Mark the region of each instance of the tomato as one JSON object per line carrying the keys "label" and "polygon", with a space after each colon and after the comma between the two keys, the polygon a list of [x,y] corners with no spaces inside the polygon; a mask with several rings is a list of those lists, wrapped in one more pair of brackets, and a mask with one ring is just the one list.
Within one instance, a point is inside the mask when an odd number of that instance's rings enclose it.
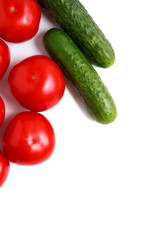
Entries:
{"label": "tomato", "polygon": [[0,150],[0,187],[2,186],[5,181],[7,177],[9,172],[10,166],[9,160],[4,156],[4,155]]}
{"label": "tomato", "polygon": [[0,98],[0,128],[4,120],[5,114],[5,106],[3,101],[1,97]]}
{"label": "tomato", "polygon": [[36,0],[0,0],[0,37],[7,41],[17,43],[25,41],[30,39],[34,37],[38,30],[41,16],[41,13],[40,8]]}
{"label": "tomato", "polygon": [[54,131],[50,123],[44,116],[39,113],[29,112],[21,112],[12,118],[7,127],[3,137],[3,149],[6,155],[11,162],[23,165],[31,165],[40,163],[44,161],[50,157],[54,149],[55,145],[55,136]]}
{"label": "tomato", "polygon": [[5,42],[0,39],[0,80],[1,80],[7,69],[10,63],[10,52],[9,48]]}
{"label": "tomato", "polygon": [[48,57],[41,55],[36,55],[25,59],[13,67],[9,75],[9,84],[11,91],[13,95],[22,106],[32,111],[40,112],[48,109],[54,106],[59,102],[62,97],[64,93],[65,87],[65,81],[62,73],[60,69],[56,63]]}

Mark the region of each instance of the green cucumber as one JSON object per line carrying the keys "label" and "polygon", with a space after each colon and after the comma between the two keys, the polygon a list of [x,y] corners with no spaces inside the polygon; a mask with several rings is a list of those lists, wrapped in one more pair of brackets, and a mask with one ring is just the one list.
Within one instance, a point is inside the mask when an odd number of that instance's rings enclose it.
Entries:
{"label": "green cucumber", "polygon": [[70,81],[77,91],[87,107],[88,110],[94,119],[101,123],[106,124],[113,122],[115,119],[117,114],[115,105],[113,100],[107,88],[104,84],[96,71],[93,67],[87,60],[76,44],[74,42],[66,33],[59,29],[53,28],[46,32],[43,39],[45,47],[50,56],[59,66],[68,79]]}
{"label": "green cucumber", "polygon": [[38,0],[41,6],[49,10],[49,12],[55,19],[64,30],[75,42],[89,59],[95,64],[99,66],[104,68],[109,67],[114,63],[115,59],[115,54],[113,49],[111,45],[97,25],[84,7],[79,0]]}

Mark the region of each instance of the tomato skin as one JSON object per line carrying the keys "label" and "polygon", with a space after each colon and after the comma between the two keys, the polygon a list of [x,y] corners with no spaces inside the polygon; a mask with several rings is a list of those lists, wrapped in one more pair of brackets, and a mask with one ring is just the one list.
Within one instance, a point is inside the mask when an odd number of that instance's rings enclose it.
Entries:
{"label": "tomato skin", "polygon": [[0,36],[5,40],[9,42],[18,43],[26,41],[34,37],[38,30],[41,16],[41,13],[40,8],[36,0],[0,0],[0,31]]}
{"label": "tomato skin", "polygon": [[10,163],[9,161],[1,151],[0,152],[0,187],[3,185],[7,178],[9,171],[10,167]]}
{"label": "tomato skin", "polygon": [[9,83],[10,89],[13,95],[22,106],[32,111],[39,112],[49,109],[57,104],[61,99],[64,93],[65,89],[65,81],[62,72],[56,63],[48,57],[41,55],[36,55],[25,59],[13,67],[9,75]]}
{"label": "tomato skin", "polygon": [[3,149],[6,155],[11,162],[16,163],[22,165],[31,165],[38,164],[48,159],[51,155],[54,149],[55,145],[55,136],[54,131],[50,123],[44,116],[39,113],[29,112],[21,112],[13,117],[7,127],[3,137]]}
{"label": "tomato skin", "polygon": [[2,40],[0,38],[0,80],[1,80],[7,69],[10,63],[10,52],[9,48],[6,43]]}
{"label": "tomato skin", "polygon": [[5,105],[1,97],[0,95],[0,128],[4,120],[5,116]]}

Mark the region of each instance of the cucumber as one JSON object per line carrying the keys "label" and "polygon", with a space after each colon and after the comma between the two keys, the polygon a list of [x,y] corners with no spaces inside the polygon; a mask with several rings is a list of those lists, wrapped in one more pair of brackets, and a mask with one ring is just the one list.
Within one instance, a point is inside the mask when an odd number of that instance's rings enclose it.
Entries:
{"label": "cucumber", "polygon": [[65,32],[57,28],[53,28],[46,32],[43,39],[44,45],[51,58],[57,63],[65,75],[75,88],[79,94],[86,106],[88,110],[94,119],[101,123],[106,124],[113,122],[115,119],[117,114],[115,105],[113,100],[107,88],[104,84],[96,71],[93,67],[87,60],[76,44],[74,42]]}
{"label": "cucumber", "polygon": [[96,65],[104,68],[109,67],[114,63],[115,59],[115,54],[113,49],[111,45],[97,25],[84,7],[79,0],[38,0],[41,6],[49,10],[49,12],[55,19],[64,30],[75,42],[89,59]]}

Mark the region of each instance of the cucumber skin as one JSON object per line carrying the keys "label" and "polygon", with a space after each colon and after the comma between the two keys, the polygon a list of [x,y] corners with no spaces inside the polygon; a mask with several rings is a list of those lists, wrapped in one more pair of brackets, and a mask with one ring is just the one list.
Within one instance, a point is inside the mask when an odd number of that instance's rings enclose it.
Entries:
{"label": "cucumber skin", "polygon": [[117,115],[116,107],[112,98],[108,90],[104,84],[96,71],[88,61],[80,50],[70,37],[64,32],[62,30],[54,28],[46,32],[43,39],[44,45],[51,58],[57,63],[65,75],[75,88],[85,104],[88,110],[92,116],[95,120],[101,123],[106,124],[110,123],[114,121]]}
{"label": "cucumber skin", "polygon": [[48,9],[50,13],[60,25],[70,36],[80,48],[89,58],[96,65],[104,68],[109,67],[114,63],[115,59],[115,54],[113,49],[111,45],[97,25],[84,7],[79,0],[38,0],[41,6]]}

